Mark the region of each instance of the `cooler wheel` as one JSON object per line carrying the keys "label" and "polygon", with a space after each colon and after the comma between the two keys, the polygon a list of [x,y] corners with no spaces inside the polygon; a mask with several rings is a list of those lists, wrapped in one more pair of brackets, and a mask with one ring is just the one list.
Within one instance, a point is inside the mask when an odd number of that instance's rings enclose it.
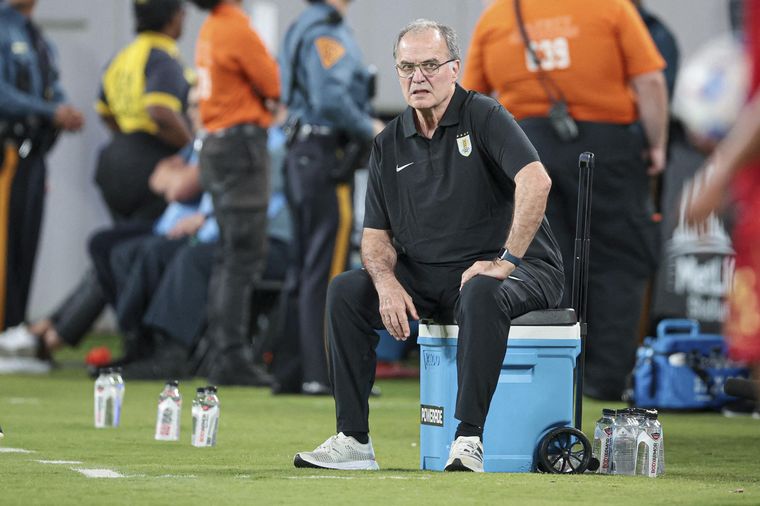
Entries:
{"label": "cooler wheel", "polygon": [[538,462],[537,466],[540,471],[555,474],[580,474],[588,470],[592,457],[592,451],[591,444],[585,434],[576,428],[566,427],[561,427],[552,430],[541,441],[538,451]]}

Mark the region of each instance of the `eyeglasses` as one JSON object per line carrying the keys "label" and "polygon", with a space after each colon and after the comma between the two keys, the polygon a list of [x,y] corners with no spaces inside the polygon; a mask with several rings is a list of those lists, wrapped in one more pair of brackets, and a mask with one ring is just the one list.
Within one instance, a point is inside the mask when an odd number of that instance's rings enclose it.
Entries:
{"label": "eyeglasses", "polygon": [[419,67],[423,75],[427,77],[430,77],[437,74],[443,65],[456,61],[458,59],[454,58],[441,63],[438,63],[434,61],[428,61],[417,64],[404,62],[396,65],[395,66],[397,73],[401,78],[411,78],[415,72],[416,68]]}

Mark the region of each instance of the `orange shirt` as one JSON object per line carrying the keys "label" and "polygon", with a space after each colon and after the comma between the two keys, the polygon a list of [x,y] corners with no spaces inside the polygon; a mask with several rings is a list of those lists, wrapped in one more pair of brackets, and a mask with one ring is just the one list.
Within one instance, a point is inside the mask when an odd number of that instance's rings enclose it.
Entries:
{"label": "orange shirt", "polygon": [[[522,0],[522,11],[528,35],[534,46],[542,67],[562,92],[568,104],[570,113],[576,120],[630,124],[638,118],[634,95],[628,82],[634,76],[663,69],[665,64],[637,11],[629,0]],[[527,53],[517,23],[512,0],[496,0],[483,14],[477,24],[465,63],[462,86],[486,94],[495,93],[497,99],[517,118],[546,116],[550,106],[549,100],[539,80],[535,67]]]}
{"label": "orange shirt", "polygon": [[237,6],[222,4],[215,8],[202,25],[196,47],[196,64],[198,72],[198,86],[200,115],[205,129],[211,132],[242,123],[254,123],[266,128],[272,123],[272,115],[264,105],[265,98],[278,99],[280,94],[279,72],[276,61],[269,53],[260,38],[251,27],[249,17]]}

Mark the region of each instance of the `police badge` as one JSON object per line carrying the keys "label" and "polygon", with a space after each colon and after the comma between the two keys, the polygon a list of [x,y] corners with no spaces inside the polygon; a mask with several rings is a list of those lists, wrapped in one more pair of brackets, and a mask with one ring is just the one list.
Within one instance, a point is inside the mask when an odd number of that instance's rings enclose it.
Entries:
{"label": "police badge", "polygon": [[457,142],[459,153],[463,156],[467,157],[471,154],[472,150],[472,146],[469,134],[467,131],[466,133],[462,134],[457,137]]}

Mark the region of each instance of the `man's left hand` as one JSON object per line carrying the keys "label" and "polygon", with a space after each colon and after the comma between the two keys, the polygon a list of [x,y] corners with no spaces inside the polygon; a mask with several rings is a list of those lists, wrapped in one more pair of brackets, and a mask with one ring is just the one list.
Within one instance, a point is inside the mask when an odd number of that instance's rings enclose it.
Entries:
{"label": "man's left hand", "polygon": [[503,260],[492,260],[488,261],[477,261],[461,275],[460,291],[465,283],[475,276],[478,275],[486,275],[501,280],[505,279],[514,271],[515,267],[513,263]]}

